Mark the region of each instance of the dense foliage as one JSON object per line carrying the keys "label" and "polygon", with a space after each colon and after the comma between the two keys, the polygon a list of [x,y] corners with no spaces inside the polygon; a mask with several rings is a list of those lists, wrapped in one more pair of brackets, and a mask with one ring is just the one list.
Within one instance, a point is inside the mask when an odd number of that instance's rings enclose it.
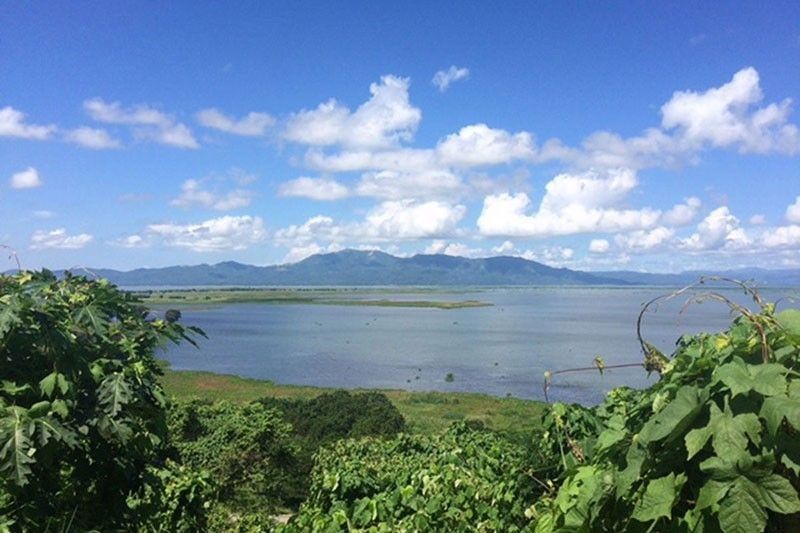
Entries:
{"label": "dense foliage", "polygon": [[372,528],[376,531],[520,531],[528,521],[525,511],[533,495],[528,454],[520,447],[491,432],[470,428],[467,424],[457,423],[443,435],[433,436],[404,434],[392,440],[365,439],[341,441],[319,453],[313,473],[310,497],[284,531],[339,531],[343,529],[359,530]]}
{"label": "dense foliage", "polygon": [[[749,533],[763,530],[800,531],[800,500],[798,496],[800,465],[800,311],[792,310],[775,315],[773,306],[765,304],[759,314],[746,313],[735,320],[729,331],[681,338],[674,356],[657,367],[662,379],[643,392],[622,388],[611,392],[604,403],[594,409],[556,404],[547,416],[544,446],[560,469],[555,469],[558,488],[535,504],[536,531],[716,531]],[[645,343],[647,353],[655,349]]]}
{"label": "dense foliage", "polygon": [[393,437],[406,429],[405,421],[400,413],[384,394],[376,392],[351,393],[347,391],[339,390],[307,399],[263,398],[259,403],[279,410],[284,420],[291,425],[297,452],[293,464],[286,467],[290,474],[283,486],[282,501],[295,508],[307,498],[310,482],[310,476],[316,452],[322,447],[341,439],[371,436],[378,437]]}
{"label": "dense foliage", "polygon": [[224,507],[218,513],[239,515],[248,513],[254,509],[267,516],[284,502],[285,486],[293,480],[298,447],[291,436],[291,426],[284,422],[277,411],[258,403],[239,405],[223,401],[213,402],[192,401],[173,405],[169,417],[170,439],[178,463],[195,470],[207,470],[212,474],[218,493],[218,500]]}
{"label": "dense foliage", "polygon": [[143,519],[128,500],[144,497],[147,477],[161,467],[161,452],[166,433],[165,414],[166,400],[157,379],[160,371],[153,352],[165,342],[187,339],[187,330],[177,323],[150,317],[134,297],[119,291],[105,280],[93,281],[67,274],[60,280],[45,270],[0,277],[0,475],[0,512],[6,525],[15,524],[18,529],[38,530],[66,528],[79,529],[129,528]]}

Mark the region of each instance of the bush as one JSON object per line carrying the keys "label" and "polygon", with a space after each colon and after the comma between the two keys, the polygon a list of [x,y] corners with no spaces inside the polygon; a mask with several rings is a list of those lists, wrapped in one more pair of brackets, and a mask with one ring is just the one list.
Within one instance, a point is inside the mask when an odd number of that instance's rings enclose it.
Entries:
{"label": "bush", "polygon": [[193,469],[206,469],[212,472],[218,489],[220,502],[234,513],[248,513],[256,508],[268,513],[284,503],[285,486],[291,482],[296,462],[297,447],[290,434],[291,427],[283,421],[279,413],[258,403],[239,405],[224,401],[214,402],[191,401],[178,403],[171,408],[169,419],[171,444],[178,462]]}
{"label": "bush", "polygon": [[463,423],[456,423],[443,436],[403,435],[391,440],[374,439],[344,440],[320,451],[313,471],[310,495],[298,514],[282,531],[338,531],[342,529],[369,529],[376,531],[521,531],[528,522],[524,512],[535,491],[529,472],[532,468],[523,449],[490,432],[472,430]]}
{"label": "bush", "polygon": [[162,320],[151,320],[137,298],[120,291],[105,280],[93,281],[67,274],[60,281],[49,271],[20,273],[12,276],[0,275],[0,491],[0,515],[21,530],[69,529],[129,529],[144,518],[129,507],[127,497],[144,492],[147,468],[159,465],[165,432],[165,398],[157,379],[161,371],[154,357],[155,350],[167,342],[188,339],[186,330],[201,331]]}
{"label": "bush", "polygon": [[[704,334],[680,339],[675,355],[657,366],[662,379],[647,390],[616,389],[595,409],[561,405],[554,406],[546,421],[550,430],[542,441],[560,467],[557,477],[562,481],[556,491],[533,506],[537,533],[568,530],[589,531],[699,531],[747,532],[800,530],[800,500],[798,494],[800,467],[800,311],[792,310],[775,315],[773,306],[764,304],[760,314],[748,313],[736,319],[728,331],[714,335]],[[655,348],[643,343],[651,359]]]}

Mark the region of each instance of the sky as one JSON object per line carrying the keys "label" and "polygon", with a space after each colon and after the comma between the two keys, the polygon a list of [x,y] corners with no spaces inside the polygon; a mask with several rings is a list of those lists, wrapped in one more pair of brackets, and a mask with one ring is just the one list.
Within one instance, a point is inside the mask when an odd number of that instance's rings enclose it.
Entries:
{"label": "sky", "polygon": [[800,3],[796,2],[424,2],[21,2],[0,2],[0,246],[0,271],[15,267],[12,251],[25,268],[105,267],[122,269],[236,261],[259,265],[295,262],[310,255],[348,248],[381,250],[400,256],[434,252],[470,257],[513,255],[571,269],[667,272],[743,267],[800,268]]}

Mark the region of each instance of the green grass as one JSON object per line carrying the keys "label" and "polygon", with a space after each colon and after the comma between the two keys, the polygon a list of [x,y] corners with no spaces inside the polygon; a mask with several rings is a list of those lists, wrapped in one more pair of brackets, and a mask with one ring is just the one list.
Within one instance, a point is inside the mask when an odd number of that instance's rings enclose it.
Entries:
{"label": "green grass", "polygon": [[289,304],[343,305],[356,306],[402,307],[450,309],[491,306],[492,304],[475,300],[449,301],[425,300],[392,300],[387,298],[375,299],[367,299],[358,297],[364,295],[392,295],[409,293],[409,290],[393,289],[265,289],[195,289],[160,291],[139,291],[135,293],[149,305],[207,305],[239,303]]}
{"label": "green grass", "polygon": [[[420,433],[431,433],[443,430],[456,420],[480,420],[489,428],[499,431],[518,434],[537,428],[545,405],[541,402],[511,398],[501,398],[475,393],[416,392],[397,390],[381,390],[403,415],[411,432]],[[330,389],[302,386],[276,384],[272,382],[197,371],[177,371],[166,369],[162,382],[169,396],[179,399],[197,398],[213,400],[227,400],[237,402],[247,402],[266,397],[305,399],[314,397]]]}

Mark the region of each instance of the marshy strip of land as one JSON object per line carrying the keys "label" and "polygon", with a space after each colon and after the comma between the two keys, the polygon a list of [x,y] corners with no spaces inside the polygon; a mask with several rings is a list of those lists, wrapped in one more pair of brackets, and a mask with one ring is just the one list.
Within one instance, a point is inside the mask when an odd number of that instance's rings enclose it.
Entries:
{"label": "marshy strip of land", "polygon": [[[442,431],[455,421],[464,420],[474,420],[482,422],[490,429],[508,433],[523,433],[539,427],[545,404],[539,401],[508,397],[502,398],[479,393],[455,392],[430,392],[399,390],[378,390],[388,397],[404,417],[411,432],[431,434]],[[246,378],[200,371],[179,371],[166,368],[161,380],[167,394],[176,399],[183,400],[195,398],[209,400],[225,400],[240,403],[245,403],[268,397],[274,398],[309,399],[334,389],[307,386],[278,384],[271,381]],[[365,391],[360,389],[352,392]]]}
{"label": "marshy strip of land", "polygon": [[[289,304],[335,305],[385,307],[401,307],[451,309],[485,307],[493,304],[472,299],[464,300],[417,300],[391,299],[386,296],[411,293],[410,291],[385,289],[260,289],[196,289],[131,291],[150,305],[208,305],[238,303]],[[417,289],[414,294],[426,291]]]}

